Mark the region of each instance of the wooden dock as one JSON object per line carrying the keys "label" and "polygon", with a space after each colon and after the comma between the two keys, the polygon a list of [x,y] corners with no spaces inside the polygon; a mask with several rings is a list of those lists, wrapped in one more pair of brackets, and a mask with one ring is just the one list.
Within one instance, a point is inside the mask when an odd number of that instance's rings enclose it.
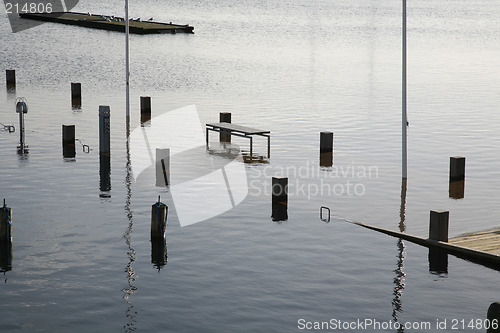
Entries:
{"label": "wooden dock", "polygon": [[[69,12],[55,12],[51,13],[19,13],[20,18],[49,22],[59,23],[112,31],[125,32],[125,20],[121,17],[100,15],[87,13]],[[183,33],[193,33],[194,27],[187,25],[181,25],[169,23],[164,23],[138,19],[136,20],[129,20],[129,32],[136,34]]]}
{"label": "wooden dock", "polygon": [[488,253],[500,256],[500,228],[488,230],[463,235],[450,239],[449,242],[451,244],[469,248]]}
{"label": "wooden dock", "polygon": [[437,241],[416,236],[369,225],[357,222],[351,222],[351,223],[392,236],[399,238],[430,248],[437,248],[463,259],[483,265],[500,271],[500,229],[496,229],[469,234],[453,238],[447,242]]}

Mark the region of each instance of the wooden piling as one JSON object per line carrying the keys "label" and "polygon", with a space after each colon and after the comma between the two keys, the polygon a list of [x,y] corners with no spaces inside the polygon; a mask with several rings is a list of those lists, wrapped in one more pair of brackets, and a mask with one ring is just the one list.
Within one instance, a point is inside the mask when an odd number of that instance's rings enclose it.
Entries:
{"label": "wooden piling", "polygon": [[449,215],[449,211],[445,211],[431,210],[430,213],[429,237],[430,240],[448,242]]}
{"label": "wooden piling", "polygon": [[288,219],[287,209],[288,201],[288,178],[282,177],[272,177],[272,216],[273,221],[284,221]]}
{"label": "wooden piling", "polygon": [[3,242],[11,242],[12,240],[12,210],[11,208],[6,206],[5,202],[5,198],[4,201],[3,207],[0,207],[0,241]]}
{"label": "wooden piling", "polygon": [[[219,121],[220,123],[224,122],[227,123],[231,123],[231,113],[227,112],[221,112],[219,115]],[[227,133],[221,132],[219,136],[220,142],[230,143],[231,141],[231,134]]]}
{"label": "wooden piling", "polygon": [[81,83],[71,83],[71,90],[72,106],[77,107],[81,106]]}
{"label": "wooden piling", "polygon": [[110,154],[110,107],[101,105],[99,108],[99,146],[100,154]]}
{"label": "wooden piling", "polygon": [[156,148],[156,161],[155,165],[156,177],[156,185],[161,187],[170,185],[170,148]]}
{"label": "wooden piling", "polygon": [[332,153],[333,151],[333,132],[325,131],[324,132],[320,132],[320,153]]}
{"label": "wooden piling", "polygon": [[450,171],[449,178],[450,182],[464,180],[465,178],[465,157],[457,156],[453,157],[450,157]]}
{"label": "wooden piling", "polygon": [[333,164],[333,132],[320,132],[320,166],[323,167],[331,167]]}
{"label": "wooden piling", "polygon": [[141,124],[143,124],[151,120],[151,97],[147,96],[142,96],[140,97],[141,119]]}
{"label": "wooden piling", "polygon": [[6,84],[7,88],[15,88],[16,86],[16,79],[15,70],[6,70]]}
{"label": "wooden piling", "polygon": [[166,233],[166,225],[167,221],[168,207],[164,204],[159,201],[152,205],[151,224],[151,240],[161,240],[165,239]]}
{"label": "wooden piling", "polygon": [[75,135],[75,125],[62,125],[62,139],[63,153],[63,157],[68,158],[73,158],[76,156]]}

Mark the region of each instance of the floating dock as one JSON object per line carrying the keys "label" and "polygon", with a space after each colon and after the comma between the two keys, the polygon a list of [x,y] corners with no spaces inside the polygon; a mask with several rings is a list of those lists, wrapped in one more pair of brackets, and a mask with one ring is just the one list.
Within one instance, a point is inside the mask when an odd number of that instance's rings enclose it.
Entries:
{"label": "floating dock", "polygon": [[497,229],[470,234],[450,239],[449,242],[437,241],[416,236],[369,225],[357,222],[351,222],[351,223],[373,230],[395,237],[399,238],[430,248],[438,248],[463,259],[483,265],[500,271],[500,229]]}
{"label": "floating dock", "polygon": [[[125,32],[125,19],[120,17],[92,14],[88,13],[66,12],[54,12],[52,13],[19,13],[20,18],[49,22],[59,23],[112,31],[116,31]],[[155,22],[151,20],[129,19],[129,32],[137,34],[181,33],[193,33],[194,27],[187,25],[182,25],[167,23]]]}

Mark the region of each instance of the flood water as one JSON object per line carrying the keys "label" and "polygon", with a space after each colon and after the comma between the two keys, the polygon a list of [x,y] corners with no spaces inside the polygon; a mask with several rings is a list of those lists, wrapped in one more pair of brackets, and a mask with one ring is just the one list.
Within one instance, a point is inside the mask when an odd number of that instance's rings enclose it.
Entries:
{"label": "flood water", "polygon": [[[178,130],[181,135],[164,143],[171,148],[171,187],[156,187],[151,167],[140,177],[132,172],[143,159],[134,159],[135,142],[128,142],[125,115],[125,34],[48,23],[13,34],[5,13],[0,20],[0,71],[16,68],[17,88],[8,90],[3,77],[0,81],[0,123],[16,125],[15,134],[0,130],[0,196],[14,210],[11,267],[2,267],[0,319],[0,332],[307,332],[306,323],[369,320],[381,323],[380,329],[359,326],[350,331],[420,332],[487,331],[476,322],[485,318],[489,304],[500,301],[499,272],[449,255],[445,266],[430,269],[428,249],[347,223],[356,221],[427,237],[430,209],[450,210],[450,236],[498,227],[500,172],[500,96],[498,85],[500,74],[500,3],[487,1],[408,1],[408,177],[406,195],[402,195],[401,164],[401,2],[384,0],[335,1],[223,0],[215,3],[149,0],[130,4],[130,17],[194,25],[195,34],[155,35],[130,35],[131,113],[129,132],[155,130],[155,118],[186,107],[195,109],[199,122],[165,124],[173,129],[158,136],[163,138]],[[267,138],[255,136],[252,150],[264,163],[241,163],[250,148],[248,139],[233,137],[231,146],[220,146],[217,134],[210,133],[210,151],[205,150],[205,123],[218,122],[220,112],[231,112],[233,123],[271,131],[271,158],[267,159]],[[169,207],[165,263],[152,262],[151,208],[159,197]],[[211,179],[188,188],[182,184],[231,165],[244,173],[233,186],[232,202],[222,202]],[[271,180],[272,176],[289,177],[288,220],[277,222],[271,218]],[[464,199],[448,198],[449,156],[466,156],[466,177]],[[99,155],[99,105],[110,106],[111,159],[108,166]],[[80,1],[73,11],[123,16],[123,2]],[[18,97],[25,97],[30,108],[25,116],[28,155],[18,155],[19,133],[15,104]],[[334,132],[333,166],[319,165],[319,132]],[[62,158],[61,124],[76,126],[76,158]],[[140,127],[140,96],[152,96],[152,127]],[[71,107],[70,82],[82,82],[82,106]],[[181,228],[183,213],[209,218]],[[321,206],[331,209],[332,219],[328,224],[318,218]],[[390,322],[417,325],[407,329],[382,326]],[[176,200],[175,185],[183,189],[183,200]]]}

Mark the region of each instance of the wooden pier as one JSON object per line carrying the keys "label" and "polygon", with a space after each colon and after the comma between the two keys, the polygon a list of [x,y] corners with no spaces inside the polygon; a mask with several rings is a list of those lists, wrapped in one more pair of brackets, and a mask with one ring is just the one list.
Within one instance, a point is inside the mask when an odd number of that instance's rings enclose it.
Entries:
{"label": "wooden pier", "polygon": [[465,247],[492,254],[500,256],[500,228],[488,230],[463,235],[450,239],[448,243],[455,245]]}
{"label": "wooden pier", "polygon": [[[66,24],[98,29],[114,31],[125,32],[125,20],[120,17],[100,15],[87,13],[69,12],[54,12],[52,13],[20,13],[20,18],[49,22]],[[129,32],[137,34],[181,33],[193,33],[194,27],[187,25],[181,25],[169,23],[154,22],[149,20],[131,19],[129,22]]]}
{"label": "wooden pier", "polygon": [[357,222],[351,222],[351,223],[392,236],[405,240],[430,248],[437,248],[463,259],[483,265],[500,271],[500,229],[497,229],[470,234],[453,238],[446,242],[427,239],[421,237],[369,225]]}

